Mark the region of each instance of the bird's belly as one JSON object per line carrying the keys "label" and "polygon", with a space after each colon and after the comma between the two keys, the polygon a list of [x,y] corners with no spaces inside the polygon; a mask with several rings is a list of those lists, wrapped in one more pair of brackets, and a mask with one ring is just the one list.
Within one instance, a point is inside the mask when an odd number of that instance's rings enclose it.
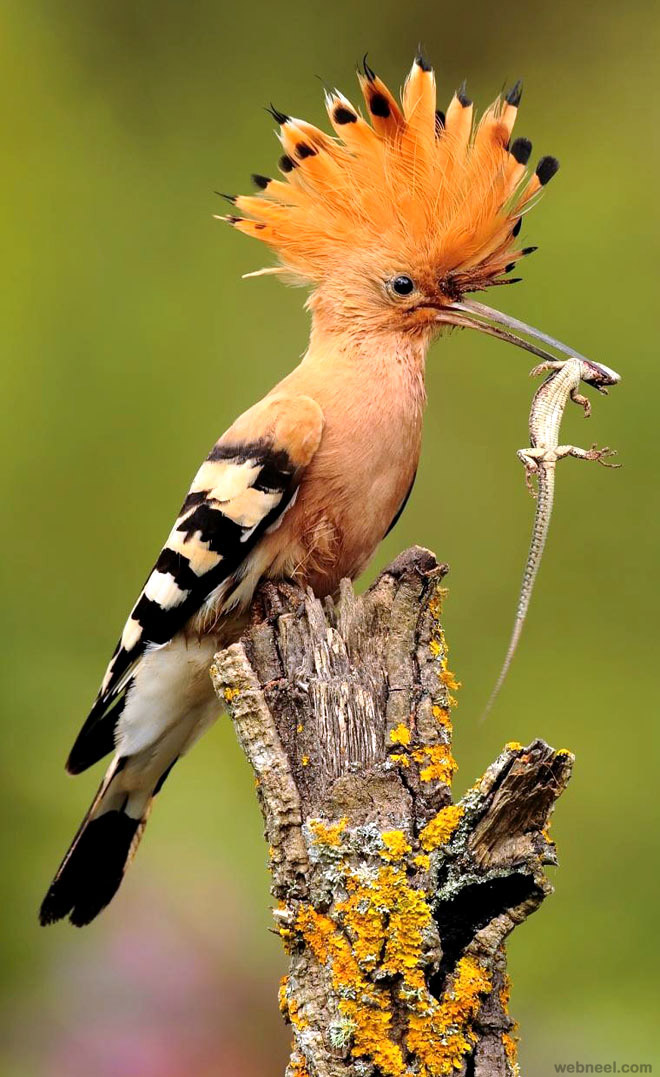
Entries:
{"label": "bird's belly", "polygon": [[217,637],[209,635],[202,638],[188,638],[180,632],[167,644],[147,652],[135,673],[133,683],[129,690],[125,706],[117,725],[116,744],[120,755],[131,756],[155,745],[176,726],[180,732],[180,743],[176,755],[186,750],[193,732],[206,727],[220,711],[220,704],[214,694],[209,674],[209,667],[218,645]]}

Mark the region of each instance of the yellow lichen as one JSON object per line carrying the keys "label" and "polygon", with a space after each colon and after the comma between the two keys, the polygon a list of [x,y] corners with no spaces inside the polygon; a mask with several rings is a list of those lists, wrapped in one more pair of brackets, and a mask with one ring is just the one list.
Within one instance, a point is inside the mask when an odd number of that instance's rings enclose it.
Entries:
{"label": "yellow lichen", "polygon": [[463,813],[461,805],[448,805],[440,810],[421,831],[419,837],[420,843],[427,852],[445,845],[452,835],[458,824]]}
{"label": "yellow lichen", "polygon": [[297,725],[297,732],[300,733],[301,733],[304,731],[304,727],[302,723]]}
{"label": "yellow lichen", "polygon": [[492,989],[491,975],[470,957],[464,957],[458,962],[452,982],[439,1003],[431,1002],[425,1012],[418,1012],[411,1016],[406,1040],[409,1050],[415,1054],[420,1064],[419,1077],[442,1077],[461,1067],[465,1055],[472,1050],[477,1038],[473,1025],[481,1003],[481,997]]}
{"label": "yellow lichen", "polygon": [[424,871],[429,869],[430,865],[430,858],[426,853],[421,853],[412,858],[412,863],[419,868]]}
{"label": "yellow lichen", "polygon": [[381,881],[381,896],[386,901],[389,893],[394,900],[390,906],[389,921],[386,928],[387,940],[380,968],[391,976],[400,975],[402,980],[401,992],[405,995],[418,994],[426,990],[424,974],[420,966],[423,933],[430,923],[431,914],[423,892],[410,886],[402,870],[391,869],[392,875]]}
{"label": "yellow lichen", "polygon": [[423,892],[411,886],[403,868],[387,866],[378,870],[374,878],[367,884],[350,872],[345,880],[350,897],[336,908],[353,939],[353,951],[361,969],[371,969],[377,965],[382,972],[401,976],[404,986],[416,990],[424,981],[419,967],[423,932],[430,922],[431,914]]}
{"label": "yellow lichen", "polygon": [[444,588],[438,585],[429,603],[429,609],[433,618],[436,622],[440,620],[442,613],[443,603],[449,593],[447,588]]}
{"label": "yellow lichen", "polygon": [[423,932],[430,922],[431,914],[423,892],[410,885],[404,868],[387,865],[379,869],[368,882],[349,871],[345,883],[349,897],[337,906],[337,912],[352,941],[352,950],[360,970],[365,971],[378,967],[383,972],[401,976],[403,984],[410,988],[419,988],[421,973],[419,969]]}
{"label": "yellow lichen", "polygon": [[315,845],[323,845],[337,847],[341,846],[341,836],[348,823],[348,817],[342,817],[339,821],[333,824],[329,824],[320,819],[314,819],[309,822],[309,827],[313,835]]}
{"label": "yellow lichen", "polygon": [[[440,682],[449,690],[457,690],[461,687],[460,683],[449,669],[448,664],[448,647],[444,631],[441,626],[442,603],[448,592],[444,589],[438,587],[428,606],[435,623],[432,637],[429,643],[429,650],[432,656],[440,660],[440,669],[438,675]],[[457,706],[457,700],[449,693],[448,700],[450,706]]]}
{"label": "yellow lichen", "polygon": [[389,756],[389,761],[393,763],[399,764],[405,767],[410,767],[410,760],[407,755],[402,754],[394,753]]}
{"label": "yellow lichen", "polygon": [[432,713],[434,717],[442,727],[450,731],[452,727],[451,724],[450,712],[448,708],[442,707],[436,704],[432,708]]}
{"label": "yellow lichen", "polygon": [[511,986],[511,980],[507,973],[503,974],[502,984],[499,993],[499,1000],[504,1013],[508,1015],[508,1010],[510,998]]}
{"label": "yellow lichen", "polygon": [[304,1057],[299,1051],[294,1050],[291,1056],[289,1064],[289,1072],[291,1073],[291,1077],[309,1077],[309,1074]]}
{"label": "yellow lichen", "polygon": [[413,756],[416,762],[420,763],[420,777],[422,781],[438,780],[449,786],[458,766],[452,754],[449,746],[444,744],[438,744],[431,746],[425,746],[414,751]]}
{"label": "yellow lichen", "polygon": [[[417,1077],[444,1077],[460,1066],[477,1039],[473,1026],[483,995],[492,989],[491,975],[472,958],[461,958],[447,990],[439,1001],[428,992],[423,966],[424,938],[433,918],[424,892],[410,885],[405,868],[389,863],[371,873],[346,871],[344,881],[348,897],[336,906],[332,917],[304,903],[297,913],[296,928],[320,964],[328,969],[342,1021],[350,1032],[352,1057],[366,1059],[385,1077],[412,1077],[404,1051],[415,1056]],[[408,1013],[406,1025],[395,1034],[393,1027],[394,1004],[391,983]]]}
{"label": "yellow lichen", "polygon": [[303,767],[305,767],[309,765],[310,760],[309,756],[305,754],[305,755],[302,756],[301,763]]}
{"label": "yellow lichen", "polygon": [[[513,1077],[518,1077],[519,1073],[519,1068],[517,1060],[518,1048],[518,1025],[516,1021],[512,1022],[510,1030],[501,1034],[501,1039],[505,1052]],[[502,985],[499,992],[499,1001],[504,1012],[508,1017],[511,986],[511,981],[509,976],[505,973],[503,979]]]}
{"label": "yellow lichen", "polygon": [[513,1077],[519,1077],[520,1070],[517,1058],[518,1054],[518,1037],[514,1034],[505,1032],[501,1034],[502,1043]]}
{"label": "yellow lichen", "polygon": [[439,676],[443,684],[448,688],[452,690],[459,690],[462,683],[457,681],[452,671],[448,670],[442,670]]}
{"label": "yellow lichen", "polygon": [[[284,923],[279,916],[276,920],[276,931],[279,935],[285,950],[288,954],[291,948],[291,944],[294,937],[294,933],[284,920]],[[283,1000],[282,992],[286,989],[286,976],[280,982],[280,1004]],[[282,902],[278,902],[277,908],[280,912],[286,910],[287,906]]]}
{"label": "yellow lichen", "polygon": [[239,695],[239,690],[235,688],[230,688],[228,687],[224,689],[224,696],[225,700],[229,703]]}
{"label": "yellow lichen", "polygon": [[514,751],[520,750],[524,746],[520,742],[516,741],[511,741],[506,743],[505,750]]}
{"label": "yellow lichen", "polygon": [[308,1026],[309,1022],[304,1018],[300,1014],[298,1002],[295,998],[291,998],[288,1002],[288,1016],[293,1027],[299,1031],[304,1031]]}
{"label": "yellow lichen", "polygon": [[400,723],[398,726],[390,731],[390,742],[393,744],[405,746],[409,745],[411,740],[411,731],[404,723]]}
{"label": "yellow lichen", "polygon": [[402,830],[391,830],[382,833],[383,848],[380,854],[382,858],[391,861],[397,861],[403,859],[407,853],[411,852],[412,848]]}
{"label": "yellow lichen", "polygon": [[280,980],[278,991],[278,998],[279,1010],[285,1018],[288,1017],[289,1009],[287,998],[288,976],[283,976]]}
{"label": "yellow lichen", "polygon": [[392,1002],[388,988],[372,981],[369,974],[378,969],[379,973],[399,978],[401,998],[414,998],[428,993],[420,964],[423,935],[431,920],[431,913],[423,892],[410,886],[404,869],[386,864],[367,881],[349,871],[346,876],[347,899],[336,907],[337,922],[306,905],[300,910],[296,925],[319,961],[331,969],[333,989],[339,1000],[339,1009],[352,1031],[352,1055],[357,1058],[368,1058],[385,1077],[402,1077],[408,1072],[401,1047],[391,1038]]}
{"label": "yellow lichen", "polygon": [[406,1070],[401,1049],[390,1037],[391,1014],[386,994],[369,981],[360,970],[348,939],[330,917],[321,914],[309,906],[303,906],[298,915],[297,926],[319,962],[330,966],[334,990],[339,998],[339,1010],[353,1030],[351,1051],[354,1057],[369,1057],[385,1077],[404,1077]]}
{"label": "yellow lichen", "polygon": [[276,929],[279,936],[282,942],[285,952],[289,953],[291,950],[292,942],[294,937],[293,933],[289,928],[282,926],[278,926]]}

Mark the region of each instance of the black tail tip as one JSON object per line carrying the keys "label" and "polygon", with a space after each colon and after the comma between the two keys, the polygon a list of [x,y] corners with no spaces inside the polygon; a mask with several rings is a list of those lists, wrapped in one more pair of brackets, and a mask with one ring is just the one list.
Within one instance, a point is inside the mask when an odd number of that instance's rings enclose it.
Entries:
{"label": "black tail tip", "polygon": [[80,927],[90,923],[112,899],[122,880],[127,859],[140,822],[117,810],[107,812],[87,824],[72,848],[50,887],[40,908],[39,921],[43,927],[68,916],[72,925]]}

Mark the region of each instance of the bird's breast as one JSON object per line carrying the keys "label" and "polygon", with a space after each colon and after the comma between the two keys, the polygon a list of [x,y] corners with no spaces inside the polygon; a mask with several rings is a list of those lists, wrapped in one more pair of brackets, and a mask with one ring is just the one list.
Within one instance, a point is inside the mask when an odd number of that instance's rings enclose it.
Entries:
{"label": "bird's breast", "polygon": [[318,451],[302,479],[295,504],[272,539],[279,549],[270,574],[292,576],[322,595],[334,593],[343,577],[356,578],[364,570],[401,507],[413,482],[419,459],[421,440],[421,421],[408,416],[405,421],[391,419],[381,413],[370,415],[366,410],[361,421],[332,424],[328,422]]}

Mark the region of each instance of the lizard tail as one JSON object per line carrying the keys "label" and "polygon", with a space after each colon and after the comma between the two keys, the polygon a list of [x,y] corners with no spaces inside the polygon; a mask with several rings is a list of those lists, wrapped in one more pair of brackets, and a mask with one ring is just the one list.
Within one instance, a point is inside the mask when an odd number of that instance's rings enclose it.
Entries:
{"label": "lizard tail", "polygon": [[555,463],[540,464],[538,474],[538,496],[531,540],[520,592],[515,622],[506,656],[497,681],[482,715],[482,722],[487,717],[500,691],[508,673],[518,645],[528,610],[534,585],[547,539],[553,507],[555,482]]}

